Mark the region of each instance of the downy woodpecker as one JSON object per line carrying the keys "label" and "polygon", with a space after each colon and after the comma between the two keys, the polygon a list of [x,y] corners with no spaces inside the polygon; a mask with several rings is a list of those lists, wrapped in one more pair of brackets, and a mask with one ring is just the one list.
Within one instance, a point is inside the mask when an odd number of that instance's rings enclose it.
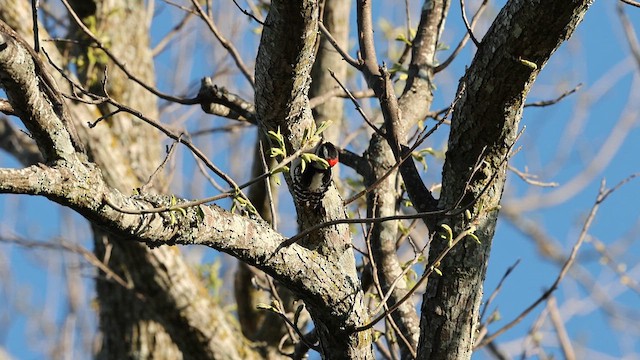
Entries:
{"label": "downy woodpecker", "polygon": [[326,160],[329,166],[325,169],[321,163],[314,161],[307,165],[303,172],[300,159],[298,159],[292,164],[291,171],[294,194],[300,203],[306,204],[314,209],[319,207],[323,197],[331,183],[332,167],[338,163],[338,152],[335,146],[329,142],[325,142],[317,147],[315,154],[320,158]]}

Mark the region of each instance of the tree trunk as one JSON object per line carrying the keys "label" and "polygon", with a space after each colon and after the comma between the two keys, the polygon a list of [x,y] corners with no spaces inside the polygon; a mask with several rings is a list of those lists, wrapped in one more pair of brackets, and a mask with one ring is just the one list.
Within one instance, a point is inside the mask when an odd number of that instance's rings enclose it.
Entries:
{"label": "tree trunk", "polygon": [[[506,175],[507,158],[515,140],[525,98],[533,82],[546,62],[559,45],[571,35],[592,1],[559,2],[550,0],[536,2],[511,0],[502,10],[483,39],[476,55],[460,84],[461,96],[453,113],[448,149],[443,171],[443,182],[440,208],[453,209],[459,201],[462,207],[468,206],[474,219],[468,220],[459,210],[457,215],[441,219],[453,229],[455,235],[473,223],[480,244],[469,238],[463,240],[446,256],[439,266],[442,276],[433,275],[429,281],[422,305],[421,334],[418,357],[424,359],[470,359],[479,314],[478,310],[482,297],[482,288]],[[432,262],[449,244],[435,235],[429,257]]]}

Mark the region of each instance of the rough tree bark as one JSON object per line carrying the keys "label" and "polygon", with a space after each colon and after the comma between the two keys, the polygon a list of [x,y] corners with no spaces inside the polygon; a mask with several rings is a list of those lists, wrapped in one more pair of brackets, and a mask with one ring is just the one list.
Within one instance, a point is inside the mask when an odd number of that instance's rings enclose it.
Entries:
{"label": "rough tree bark", "polygon": [[[439,265],[444,276],[430,278],[421,308],[421,333],[418,357],[427,359],[468,359],[471,354],[485,274],[506,175],[507,158],[516,138],[525,98],[541,69],[560,44],[569,38],[593,1],[575,1],[559,2],[551,0],[537,2],[512,0],[505,5],[482,40],[474,59],[460,83],[461,97],[454,110],[446,158],[443,170],[442,193],[439,203],[441,209],[451,209],[469,204],[480,245],[472,240],[462,242],[451,251]],[[470,224],[463,214],[442,218],[441,223],[447,223],[456,233],[461,231]],[[449,245],[436,237],[431,246],[429,259],[433,259]]]}
{"label": "rough tree bark", "polygon": [[[98,358],[128,358],[132,357],[160,359],[220,357],[224,358],[255,357],[256,355],[239,336],[233,335],[237,330],[229,326],[228,315],[210,300],[201,282],[185,263],[177,249],[164,247],[151,250],[148,246],[130,241],[128,237],[116,239],[102,228],[94,226],[96,255],[123,277],[131,280],[131,286],[127,289],[112,281],[103,273],[97,282],[102,345]],[[131,116],[119,115],[105,124],[89,130],[85,124],[114,110],[104,106],[100,114],[84,103],[70,103],[70,110],[83,143],[87,145],[88,156],[102,169],[102,175],[109,185],[127,194],[144,184],[161,161],[160,133],[149,131],[147,126]],[[94,17],[99,36],[112,39],[111,50],[127,63],[128,69],[150,84],[154,82],[153,66],[148,41],[148,27],[139,25],[149,23],[143,3],[110,1],[97,3],[82,2],[81,17]],[[110,95],[152,117],[158,117],[155,97],[139,86],[131,83],[129,79],[109,62],[108,64],[93,63],[92,74],[84,73],[85,77],[99,83],[104,65],[109,67],[108,87]],[[31,26],[22,20],[31,16],[29,2],[1,1],[0,16],[25,38],[32,39]],[[57,64],[64,64],[65,60],[55,47],[40,43]],[[160,185],[164,182],[160,175],[154,179],[156,192],[166,192]],[[60,86],[69,84],[58,75],[52,72]],[[40,39],[50,38],[40,25]],[[81,32],[74,32],[71,37],[81,37]],[[131,41],[141,46],[130,47]],[[86,56],[86,52],[77,54],[78,57]]]}
{"label": "rough tree bark", "polygon": [[[305,144],[304,137],[305,131],[313,131],[315,125],[309,104],[308,92],[311,80],[310,74],[315,56],[318,24],[318,4],[314,1],[291,2],[287,1],[273,1],[266,19],[256,63],[256,106],[259,123],[264,131],[280,129],[284,135],[287,152],[292,153],[309,144]],[[339,225],[321,229],[297,242],[341,269],[338,277],[329,279],[336,289],[328,299],[324,294],[322,303],[315,299],[304,299],[315,324],[323,355],[327,358],[372,358],[370,331],[353,333],[352,329],[365,323],[368,319],[364,305],[363,294],[357,274],[348,226]],[[302,230],[325,221],[344,218],[345,214],[341,199],[334,187],[330,187],[323,200],[321,211],[295,201],[299,224]],[[299,292],[299,288],[291,288],[295,292]]]}
{"label": "rough tree bark", "polygon": [[[305,302],[312,318],[323,358],[373,359],[372,330],[353,331],[369,321],[347,224],[335,225],[312,232],[292,245],[266,221],[232,213],[213,205],[195,205],[179,211],[174,207],[186,202],[166,194],[161,176],[135,196],[132,190],[145,184],[161,160],[158,134],[150,135],[147,126],[133,116],[104,120],[91,130],[84,124],[114,110],[104,104],[99,111],[78,101],[67,104],[89,159],[75,143],[73,132],[58,104],[59,93],[47,86],[44,72],[51,72],[67,95],[72,93],[68,83],[48,67],[39,65],[34,56],[16,36],[31,39],[28,2],[0,1],[0,15],[19,35],[3,27],[0,32],[0,82],[17,114],[31,132],[45,163],[18,169],[0,169],[0,193],[40,195],[79,212],[94,225],[96,254],[131,283],[126,288],[102,278],[98,283],[100,325],[104,335],[100,358],[207,358],[246,359],[263,357],[228,320],[228,315],[210,299],[204,287],[175,248],[158,245],[204,245],[227,253],[271,276]],[[533,82],[556,48],[572,34],[591,1],[511,0],[506,4],[483,39],[475,57],[460,84],[460,98],[455,106],[439,202],[428,192],[411,159],[401,166],[399,173],[417,210],[448,210],[443,216],[424,218],[433,236],[429,257],[432,262],[450,243],[439,239],[437,225],[448,224],[456,235],[473,225],[480,242],[462,241],[437,265],[443,275],[430,278],[421,308],[419,329],[414,304],[406,301],[392,317],[407,343],[401,342],[402,358],[441,359],[470,359],[486,267],[505,179],[506,159],[515,140],[524,101]],[[208,95],[257,125],[261,132],[281,130],[288,155],[310,145],[303,135],[316,127],[308,100],[312,68],[318,46],[318,2],[311,0],[294,1],[272,0],[264,26],[255,69],[255,110],[217,92]],[[368,151],[367,183],[372,184],[406,152],[406,130],[427,115],[431,104],[436,49],[449,7],[449,1],[425,1],[413,45],[407,84],[402,96],[396,97],[388,72],[379,64],[375,51],[370,2],[358,0],[358,37],[362,58],[358,65],[379,100],[385,122],[384,135],[374,135]],[[93,23],[97,38],[110,38],[110,48],[142,81],[153,85],[152,60],[148,45],[148,16],[141,1],[73,2],[82,18]],[[92,68],[79,67],[82,80],[98,92],[102,67],[109,67],[109,95],[135,108],[154,120],[157,116],[156,98],[118,72],[111,61],[89,64],[88,47],[76,55]],[[381,284],[385,292],[402,270],[395,252],[397,224],[390,222],[372,226],[371,254],[378,267]],[[295,201],[300,229],[346,216],[342,200],[333,186],[324,198],[320,211]],[[392,175],[369,195],[369,216],[395,215],[398,184]],[[22,162],[28,163],[41,160],[25,138]],[[388,302],[390,307],[407,293],[407,285],[400,280]],[[43,45],[55,63],[65,64],[62,54],[50,43]],[[265,219],[267,212],[264,194],[253,194]],[[268,337],[255,337],[271,344],[284,332],[281,327]],[[76,29],[71,37],[89,40]],[[1,122],[0,134],[10,130]],[[317,84],[320,92],[329,79]],[[164,212],[149,211],[164,206]],[[461,212],[468,207],[470,218]],[[41,26],[41,39],[47,37]]]}

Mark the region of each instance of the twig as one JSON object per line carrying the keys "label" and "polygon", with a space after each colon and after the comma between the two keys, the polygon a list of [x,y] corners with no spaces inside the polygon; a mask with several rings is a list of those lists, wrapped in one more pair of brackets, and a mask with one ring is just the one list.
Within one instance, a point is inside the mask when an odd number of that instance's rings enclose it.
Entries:
{"label": "twig", "polygon": [[[413,260],[408,264],[406,266],[401,273],[394,280],[388,290],[386,294],[382,297],[381,304],[371,313],[376,314],[381,310],[382,304],[386,303],[386,302],[392,294],[393,291],[397,285],[411,269],[412,267],[420,261],[420,258],[426,248],[430,242],[427,242],[420,252],[416,252]],[[380,294],[382,295],[382,291]]]}
{"label": "twig", "polygon": [[[370,240],[371,236],[371,232],[370,230],[365,238],[365,242],[369,255],[368,259],[369,259],[372,269],[373,282],[380,297],[383,297],[384,292],[381,286],[376,263],[374,258]],[[405,346],[410,352],[413,358],[416,358],[416,353],[412,345],[400,330],[389,312],[387,318],[388,322],[398,337],[403,341]],[[389,290],[387,294],[380,304],[377,311],[372,313],[377,313],[379,309],[384,308],[386,313],[389,309],[387,302],[388,298],[392,294],[392,290]],[[375,213],[375,209],[371,211]],[[374,207],[378,205],[375,203]],[[369,229],[373,231],[373,228]]]}
{"label": "twig", "polygon": [[188,99],[180,98],[163,93],[148,84],[130,72],[124,63],[123,63],[108,49],[104,45],[91,30],[87,28],[70,5],[67,0],[61,0],[66,9],[67,9],[73,20],[78,26],[96,45],[99,48],[109,57],[111,61],[127,75],[127,77],[158,97],[168,101],[174,102],[186,105],[190,105],[199,104],[199,100],[197,97]]}
{"label": "twig", "polygon": [[[150,125],[163,133],[163,134],[172,139],[183,144],[195,155],[211,170],[218,176],[224,180],[230,186],[242,197],[246,200],[249,201],[246,195],[241,190],[235,181],[227,174],[221,170],[197,147],[190,141],[184,137],[184,133],[177,134],[172,131],[162,124],[158,122],[148,118],[138,111],[120,103],[111,98],[107,98],[108,103],[117,107],[118,111],[122,111],[130,114]],[[95,124],[89,123],[89,127],[95,126]]]}
{"label": "twig", "polygon": [[343,58],[348,63],[352,66],[356,68],[360,68],[361,64],[360,62],[349,55],[345,50],[341,48],[337,41],[333,37],[321,21],[318,23],[319,29],[329,42],[334,48]]}
{"label": "twig", "polygon": [[533,179],[538,176],[523,172],[521,171],[514,167],[515,166],[508,165],[508,169],[510,170],[527,183],[531,185],[542,187],[555,187],[559,186],[559,183],[555,182],[543,182]]}
{"label": "twig", "polygon": [[[456,216],[461,214],[475,203],[488,190],[490,186],[500,173],[496,171],[483,188],[473,199],[463,206],[457,208],[455,207],[448,209],[420,212],[414,214],[402,215],[396,215],[384,217],[359,219],[338,219],[318,224],[308,228],[282,242],[279,248],[290,246],[305,236],[324,227],[341,224],[368,223],[376,223],[394,220],[415,219],[430,216],[442,215],[448,217]],[[506,162],[510,156],[511,149],[515,143],[513,143],[499,165],[500,166]],[[456,203],[460,204],[465,195],[464,192]]]}
{"label": "twig", "polygon": [[[286,315],[283,301],[279,294],[271,276],[265,274],[267,282],[269,287],[269,291],[277,303],[278,310],[286,319]],[[304,341],[304,337],[301,333],[297,326],[298,325],[291,322],[286,322],[288,335],[293,342],[295,342],[295,336],[294,331],[301,339],[301,341]]]}
{"label": "twig", "polygon": [[180,209],[184,209],[200,205],[233,196],[239,191],[253,184],[279,172],[282,167],[288,164],[300,155],[304,149],[300,149],[293,154],[285,158],[272,168],[273,169],[244,183],[222,193],[214,196],[193,201],[187,201],[171,206],[143,209],[125,209],[110,201],[107,197],[103,198],[104,202],[111,207],[116,210],[123,213],[140,215],[154,213],[158,213]]}
{"label": "twig", "polygon": [[147,188],[151,186],[153,180],[157,175],[157,174],[165,168],[166,164],[170,158],[171,158],[174,153],[176,146],[179,142],[180,141],[173,141],[171,145],[168,150],[166,155],[161,163],[149,177],[149,178],[145,184],[141,187],[141,192],[146,192]]}
{"label": "twig", "polygon": [[425,268],[425,272],[415,285],[397,302],[385,312],[366,324],[355,328],[353,331],[356,332],[368,330],[381,320],[396,310],[408,299],[412,296],[415,292],[429,277],[435,270],[441,261],[449,252],[454,247],[463,239],[468,235],[472,233],[476,229],[468,228],[463,231],[451,241],[451,245],[442,251],[436,259]]}
{"label": "twig", "polygon": [[[134,285],[128,282],[110,268],[109,268],[107,264],[97,258],[94,253],[81,246],[67,242],[61,239],[56,243],[41,241],[34,241],[14,236],[8,237],[0,236],[0,242],[12,243],[29,248],[40,248],[52,250],[63,250],[78,254],[84,257],[87,262],[88,262],[106,274],[106,279],[111,279],[124,288],[130,290],[134,290]],[[141,299],[145,297],[141,294],[136,292],[136,296]]]}
{"label": "twig", "polygon": [[582,86],[584,84],[580,83],[577,86],[570,90],[566,91],[556,98],[551,100],[538,101],[536,102],[531,103],[527,103],[523,106],[525,107],[543,107],[553,105],[559,102],[566,97],[574,93],[579,90]]}
{"label": "twig", "polygon": [[37,16],[39,5],[39,0],[31,0],[32,14],[32,24],[34,36],[34,50],[37,54],[40,50],[39,36],[38,25],[38,16]]}
{"label": "twig", "polygon": [[155,57],[163,51],[170,42],[170,41],[188,22],[192,18],[193,12],[187,12],[180,22],[173,27],[151,50],[152,56]]}
{"label": "twig", "polygon": [[480,43],[476,38],[473,33],[472,29],[467,19],[465,7],[464,2],[464,0],[460,0],[461,12],[462,18],[468,34],[476,46],[476,47],[480,47]]}
{"label": "twig", "polygon": [[405,0],[405,13],[406,23],[406,27],[407,35],[406,33],[407,40],[412,41],[411,36],[411,27],[412,29],[411,22],[409,0]]}
{"label": "twig", "polygon": [[[469,39],[469,32],[467,31],[457,46],[447,59],[433,69],[435,74],[443,70],[450,65],[451,62],[458,56],[460,52],[464,47]],[[474,15],[471,22],[470,27],[472,29],[474,28],[481,15],[485,9],[488,3],[488,0],[483,0],[480,6]]]}
{"label": "twig", "polygon": [[[411,148],[406,151],[405,155],[400,157],[392,167],[376,181],[368,187],[344,201],[344,205],[347,205],[356,200],[360,197],[370,192],[374,189],[397,169],[406,161],[412,156],[412,152],[419,146],[432,134],[438,129],[441,124],[445,121],[446,117],[443,117],[431,130],[427,132],[418,139]],[[422,131],[426,130],[426,128]]]}
{"label": "twig", "polygon": [[233,195],[233,194],[230,189],[229,191],[219,184],[218,183],[209,173],[206,168],[197,158],[194,154],[192,154],[200,174],[206,178],[212,186],[214,188],[222,193],[228,194],[227,196],[229,197]]}
{"label": "twig", "polygon": [[632,0],[620,0],[623,2],[629,5],[635,6],[636,7],[640,7],[640,2]]}
{"label": "twig", "polygon": [[290,328],[294,330],[296,334],[300,339],[300,341],[304,343],[308,348],[318,351],[318,347],[312,344],[308,343],[304,335],[300,330],[283,312],[278,309],[276,309],[272,306],[267,307],[262,308],[268,310],[274,313],[283,319]]}
{"label": "twig", "polygon": [[[336,87],[320,95],[314,97],[309,100],[309,108],[313,109],[323,104],[334,97],[340,97],[345,98],[349,96],[346,92],[339,87]],[[351,96],[357,99],[362,98],[370,98],[375,96],[373,90],[369,89],[358,91],[352,91]]]}
{"label": "twig", "polygon": [[516,267],[517,267],[521,260],[517,259],[515,263],[509,267],[508,267],[498,284],[485,303],[482,310],[480,315],[480,319],[483,319],[486,312],[488,308],[495,298],[501,289],[503,284],[506,279]]}
{"label": "twig", "polygon": [[331,69],[327,69],[330,74],[333,78],[352,101],[356,109],[360,114],[364,120],[369,126],[372,129],[379,135],[386,139],[386,134],[383,133],[379,128],[375,126],[364,112],[364,111],[357,101],[353,96],[350,91],[346,88]]}
{"label": "twig", "polygon": [[[265,177],[264,184],[269,202],[269,206],[271,214],[271,225],[274,230],[277,230],[278,219],[277,218],[277,213],[271,185],[270,177]],[[267,165],[263,141],[259,140],[257,145],[259,146],[260,158],[263,168],[264,173],[269,173],[268,163]]]}
{"label": "twig", "polygon": [[429,216],[433,216],[447,214],[447,210],[439,210],[433,211],[421,212],[413,214],[395,215],[382,217],[372,218],[348,219],[338,219],[329,221],[315,225],[306,229],[284,241],[281,243],[280,247],[286,247],[292,245],[305,236],[324,227],[342,224],[369,224],[380,223],[388,221],[399,220],[414,219]]}
{"label": "twig", "polygon": [[[87,122],[90,128],[94,127],[102,120],[119,112],[124,112],[128,113],[150,125],[160,131],[168,137],[183,144],[199,159],[206,164],[207,167],[234,189],[233,191],[250,203],[246,195],[240,190],[242,190],[230,176],[218,169],[206,155],[190,141],[184,137],[184,133],[176,134],[167,127],[158,122],[146,117],[143,113],[118,102],[109,96],[101,97],[91,93],[85,89],[79,84],[72,79],[60,68],[50,61],[52,64],[69,83],[83,93],[95,99],[99,99],[101,103],[108,103],[116,107],[115,111],[109,114],[102,116],[93,122]],[[103,84],[103,89],[106,94],[106,69]]]}
{"label": "twig", "polygon": [[239,10],[244,14],[248,16],[263,26],[265,26],[265,23],[259,19],[254,15],[248,11],[240,7],[236,0],[233,0],[234,3]]}
{"label": "twig", "polygon": [[197,0],[191,0],[191,2],[201,18],[203,19],[209,28],[216,38],[220,43],[227,51],[234,61],[236,65],[241,72],[248,81],[252,87],[255,87],[255,79],[248,68],[245,64],[236,48],[221,34],[210,16],[207,15],[200,6]]}
{"label": "twig", "polygon": [[193,138],[201,136],[206,135],[217,133],[234,133],[240,130],[247,128],[252,128],[252,126],[244,122],[241,122],[223,126],[200,130],[190,133],[190,136]]}
{"label": "twig", "polygon": [[584,223],[580,234],[560,272],[550,288],[547,290],[518,316],[478,344],[474,346],[474,349],[484,346],[520,322],[541,303],[548,299],[557,288],[573,264],[578,252],[586,237],[588,231],[600,205],[609,195],[626,183],[635,178],[637,173],[625,179],[609,190],[605,189],[605,181],[603,180],[596,200],[591,210]]}

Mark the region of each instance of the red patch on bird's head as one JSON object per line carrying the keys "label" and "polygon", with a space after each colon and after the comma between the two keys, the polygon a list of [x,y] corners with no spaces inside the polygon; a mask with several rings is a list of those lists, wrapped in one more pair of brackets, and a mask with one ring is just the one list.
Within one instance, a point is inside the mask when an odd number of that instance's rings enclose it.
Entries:
{"label": "red patch on bird's head", "polygon": [[338,162],[338,158],[331,158],[326,160],[328,163],[330,167],[331,167],[335,166]]}

